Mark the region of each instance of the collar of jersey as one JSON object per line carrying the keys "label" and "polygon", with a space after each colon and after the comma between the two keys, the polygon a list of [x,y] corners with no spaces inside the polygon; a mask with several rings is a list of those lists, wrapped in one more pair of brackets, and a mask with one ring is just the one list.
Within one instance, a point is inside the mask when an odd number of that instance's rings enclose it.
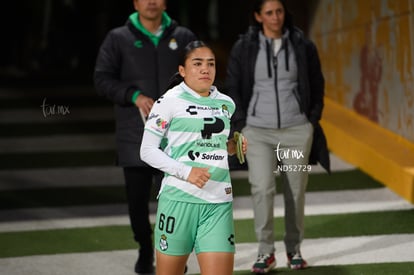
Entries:
{"label": "collar of jersey", "polygon": [[210,91],[210,93],[208,97],[204,97],[202,96],[186,85],[186,83],[184,81],[179,84],[181,88],[192,95],[197,98],[210,98],[215,94],[216,90],[217,90],[215,86],[211,86]]}

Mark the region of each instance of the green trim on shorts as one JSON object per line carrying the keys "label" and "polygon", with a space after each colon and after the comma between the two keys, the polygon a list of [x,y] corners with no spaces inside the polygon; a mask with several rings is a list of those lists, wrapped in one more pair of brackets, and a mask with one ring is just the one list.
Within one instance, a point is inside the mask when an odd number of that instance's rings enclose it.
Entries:
{"label": "green trim on shorts", "polygon": [[194,250],[196,254],[203,252],[222,252],[235,253],[235,238],[233,218],[233,202],[217,203],[210,203],[200,204],[169,200],[161,195],[158,203],[158,207],[154,233],[155,248],[163,254],[178,256],[190,254]]}

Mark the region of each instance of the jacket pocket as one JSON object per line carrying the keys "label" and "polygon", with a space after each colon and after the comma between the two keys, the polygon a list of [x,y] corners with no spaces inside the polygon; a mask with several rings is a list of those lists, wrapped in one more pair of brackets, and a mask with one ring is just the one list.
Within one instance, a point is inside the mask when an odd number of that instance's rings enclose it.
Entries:
{"label": "jacket pocket", "polygon": [[256,114],[256,110],[259,99],[259,95],[260,94],[256,93],[256,97],[252,99],[255,101],[253,102],[251,116],[255,116]]}

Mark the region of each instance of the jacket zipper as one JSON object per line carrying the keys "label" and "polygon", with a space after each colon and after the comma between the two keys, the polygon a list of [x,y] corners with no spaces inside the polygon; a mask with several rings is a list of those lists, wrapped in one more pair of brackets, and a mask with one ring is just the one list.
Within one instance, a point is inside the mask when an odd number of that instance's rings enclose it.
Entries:
{"label": "jacket zipper", "polygon": [[279,100],[278,83],[278,70],[277,72],[278,64],[277,55],[274,55],[273,58],[273,64],[275,73],[274,74],[274,81],[276,97],[277,118],[277,127],[279,130],[281,126],[280,111],[280,104]]}

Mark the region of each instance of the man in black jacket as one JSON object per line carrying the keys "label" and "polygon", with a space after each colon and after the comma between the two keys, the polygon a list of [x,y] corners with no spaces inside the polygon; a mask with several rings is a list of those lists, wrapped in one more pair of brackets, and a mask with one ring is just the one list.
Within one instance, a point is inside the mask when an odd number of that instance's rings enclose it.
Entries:
{"label": "man in black jacket", "polygon": [[188,29],[180,26],[166,14],[166,0],[134,0],[133,2],[136,12],[130,15],[125,25],[111,30],[107,35],[100,48],[95,66],[94,79],[96,89],[99,94],[104,96],[115,103],[117,159],[117,164],[123,168],[130,219],[135,241],[140,244],[139,257],[135,266],[135,273],[153,273],[153,254],[152,231],[149,219],[149,204],[150,192],[153,181],[160,172],[151,168],[139,159],[140,146],[144,128],[144,121],[156,99],[160,97],[166,89],[169,79],[178,69],[180,54],[183,48],[191,41],[196,39],[195,35]]}

